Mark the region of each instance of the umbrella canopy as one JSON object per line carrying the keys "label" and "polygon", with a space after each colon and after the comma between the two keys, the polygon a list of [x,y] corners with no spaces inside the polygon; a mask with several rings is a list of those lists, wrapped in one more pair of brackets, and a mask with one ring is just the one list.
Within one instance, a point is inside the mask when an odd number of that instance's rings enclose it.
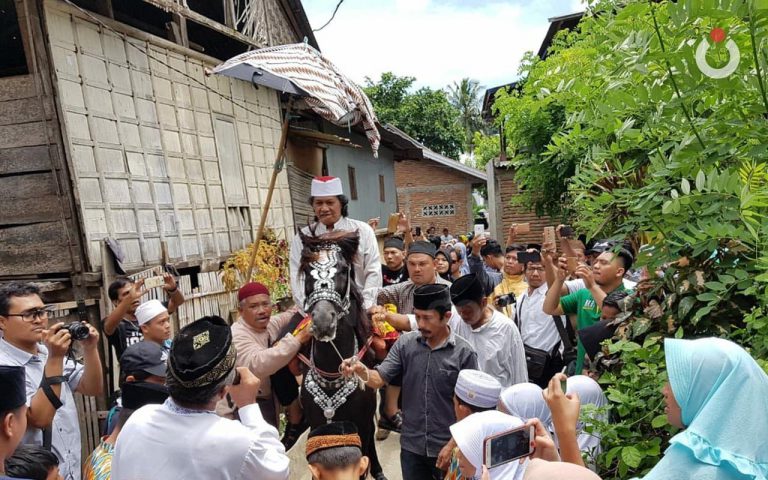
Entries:
{"label": "umbrella canopy", "polygon": [[301,96],[306,105],[322,117],[339,126],[348,126],[362,123],[375,156],[377,156],[380,139],[380,135],[376,126],[376,117],[370,101],[360,87],[351,81],[317,50],[305,43],[298,43],[265,48],[247,52],[232,58],[214,68],[213,72],[249,81],[282,91]]}

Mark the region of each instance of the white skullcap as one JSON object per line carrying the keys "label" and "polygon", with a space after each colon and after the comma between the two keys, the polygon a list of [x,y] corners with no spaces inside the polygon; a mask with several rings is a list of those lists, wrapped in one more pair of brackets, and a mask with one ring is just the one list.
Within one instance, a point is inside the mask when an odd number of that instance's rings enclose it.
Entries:
{"label": "white skullcap", "polygon": [[457,397],[464,402],[470,405],[481,408],[495,408],[499,400],[502,388],[501,384],[494,378],[488,374],[478,370],[468,369],[460,370],[454,391]]}
{"label": "white skullcap", "polygon": [[[519,418],[501,412],[496,409],[472,414],[450,427],[450,432],[460,451],[476,469],[477,474],[482,473],[484,442],[485,438],[520,427],[524,424]],[[503,466],[498,467],[492,470],[491,477],[501,479],[513,478],[520,466],[519,462],[512,462]]]}
{"label": "white skullcap", "polygon": [[167,313],[167,308],[158,300],[154,299],[143,303],[136,309],[135,316],[140,326],[147,323],[163,313]]}
{"label": "white skullcap", "polygon": [[322,177],[314,177],[311,184],[311,191],[310,195],[313,197],[322,197],[343,195],[343,192],[341,180],[337,177],[324,176]]}

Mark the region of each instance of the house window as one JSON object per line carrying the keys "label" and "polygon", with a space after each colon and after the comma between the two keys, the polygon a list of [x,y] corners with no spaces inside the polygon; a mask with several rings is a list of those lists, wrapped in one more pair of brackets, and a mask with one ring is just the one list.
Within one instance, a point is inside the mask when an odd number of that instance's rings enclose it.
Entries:
{"label": "house window", "polygon": [[234,122],[231,117],[217,116],[214,120],[214,131],[223,187],[226,200],[228,204],[242,205],[247,203],[243,169],[239,145]]}
{"label": "house window", "polygon": [[379,175],[379,184],[380,202],[386,202],[385,189],[385,180],[383,175]]}
{"label": "house window", "polygon": [[0,57],[0,77],[20,75],[28,73],[27,63],[20,29],[16,11],[15,2],[12,0],[0,0],[0,44],[2,44],[3,53]]}
{"label": "house window", "polygon": [[348,176],[350,192],[350,200],[357,200],[358,198],[356,181],[355,172],[355,168],[348,165]]}
{"label": "house window", "polygon": [[452,216],[456,214],[455,208],[454,204],[439,204],[435,205],[429,205],[422,207],[422,216],[429,217],[448,216]]}

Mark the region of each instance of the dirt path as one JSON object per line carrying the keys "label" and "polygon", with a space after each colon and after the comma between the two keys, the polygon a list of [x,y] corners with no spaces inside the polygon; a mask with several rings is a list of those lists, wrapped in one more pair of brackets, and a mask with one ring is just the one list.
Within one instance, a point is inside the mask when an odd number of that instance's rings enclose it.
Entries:
{"label": "dirt path", "polygon": [[[385,474],[389,480],[402,480],[399,457],[400,453],[399,440],[399,435],[393,432],[385,441],[376,441],[378,455]],[[307,433],[305,432],[300,439],[288,453],[291,463],[291,480],[311,480],[311,476],[304,456],[306,439]]]}

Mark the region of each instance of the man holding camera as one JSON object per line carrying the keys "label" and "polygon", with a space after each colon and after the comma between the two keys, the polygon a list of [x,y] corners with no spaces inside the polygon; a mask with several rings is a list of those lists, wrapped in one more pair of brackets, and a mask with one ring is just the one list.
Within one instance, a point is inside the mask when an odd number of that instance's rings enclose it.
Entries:
{"label": "man holding camera", "polygon": [[[42,445],[51,449],[60,461],[59,470],[64,480],[80,480],[81,445],[78,414],[72,392],[96,396],[103,394],[102,371],[98,350],[99,333],[94,327],[84,322],[65,325],[60,322],[48,327],[49,311],[41,300],[39,288],[31,284],[9,283],[0,288],[0,322],[5,336],[0,341],[0,365],[25,367],[28,427],[22,443]],[[81,341],[84,364],[75,362],[69,352],[74,340]]]}

